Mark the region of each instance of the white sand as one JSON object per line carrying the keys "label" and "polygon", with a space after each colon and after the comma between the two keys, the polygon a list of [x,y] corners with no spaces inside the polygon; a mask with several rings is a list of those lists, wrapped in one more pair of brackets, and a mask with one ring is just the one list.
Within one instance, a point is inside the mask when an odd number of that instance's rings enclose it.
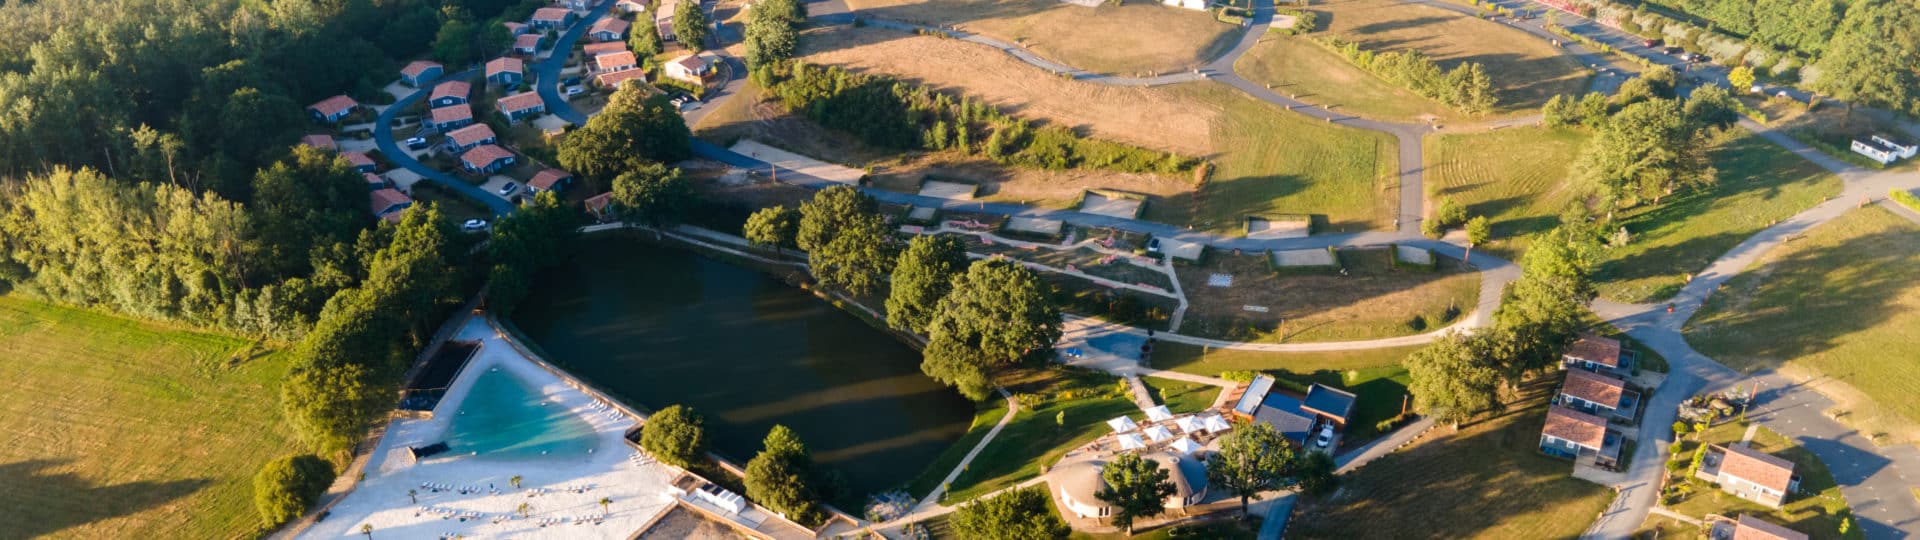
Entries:
{"label": "white sand", "polygon": [[1273,255],[1275,263],[1279,266],[1335,266],[1335,260],[1331,252],[1325,249],[1306,249],[1304,250],[1296,250],[1276,251]]}
{"label": "white sand", "polygon": [[[361,538],[361,525],[372,524],[376,538],[437,538],[450,533],[470,538],[630,538],[646,523],[669,508],[674,498],[669,489],[678,472],[662,464],[640,465],[629,461],[635,452],[622,441],[624,432],[635,424],[635,419],[593,408],[594,398],[577,390],[523,356],[500,338],[482,317],[471,318],[457,339],[483,341],[482,348],[450,386],[431,420],[396,419],[368,463],[366,477],[354,491],[332,508],[330,517],[301,533],[301,538]],[[444,441],[449,422],[479,375],[495,368],[512,373],[554,403],[578,412],[596,431],[598,438],[591,453],[573,456],[543,456],[537,459],[506,459],[483,456],[435,456],[411,465],[406,448]],[[598,500],[612,499],[605,522],[540,526],[539,519],[566,517],[591,519],[603,515]],[[486,513],[490,518],[461,520],[418,511],[420,505]],[[424,482],[479,487],[479,494],[434,493],[419,487]],[[530,505],[530,519],[517,519],[516,508],[524,502]],[[522,475],[522,490],[510,489],[509,477]],[[554,492],[529,497],[526,488],[546,488]],[[564,490],[568,486],[593,486],[581,494]],[[418,490],[417,504],[409,500],[408,489]],[[497,496],[487,493],[489,484],[501,491]],[[494,524],[494,517],[516,516]]]}

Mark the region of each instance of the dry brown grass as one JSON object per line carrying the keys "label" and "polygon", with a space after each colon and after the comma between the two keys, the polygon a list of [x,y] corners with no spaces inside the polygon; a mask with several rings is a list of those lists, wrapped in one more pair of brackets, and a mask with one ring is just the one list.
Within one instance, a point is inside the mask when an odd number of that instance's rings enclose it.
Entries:
{"label": "dry brown grass", "polygon": [[1156,2],[1136,1],[1116,6],[1082,7],[1051,0],[849,0],[848,6],[861,14],[934,25],[949,26],[1021,45],[1044,57],[1092,72],[1132,75],[1170,72],[1196,67],[1223,52],[1241,35],[1240,27],[1215,21],[1210,13],[1163,6]]}
{"label": "dry brown grass", "polygon": [[[1191,304],[1180,332],[1187,334],[1258,341],[1306,342],[1369,339],[1409,335],[1435,330],[1464,315],[1475,303],[1479,288],[1478,275],[1452,259],[1440,258],[1440,269],[1433,271],[1388,268],[1385,250],[1343,250],[1340,255],[1349,275],[1279,275],[1270,270],[1262,254],[1234,255],[1224,252],[1213,255],[1204,266],[1180,268],[1181,285]],[[1213,273],[1233,275],[1232,287],[1213,287],[1206,284]],[[1244,311],[1248,305],[1269,307],[1267,314]],[[1409,324],[1418,316],[1424,324]],[[1445,317],[1452,310],[1454,318]]]}
{"label": "dry brown grass", "polygon": [[1495,86],[1500,102],[1495,114],[1539,107],[1555,94],[1577,94],[1585,91],[1589,74],[1582,66],[1546,41],[1517,29],[1439,8],[1409,4],[1399,0],[1327,0],[1315,3],[1311,9],[1318,12],[1323,32],[1357,43],[1368,50],[1385,51],[1419,50],[1448,69],[1458,62],[1477,62],[1484,65]]}

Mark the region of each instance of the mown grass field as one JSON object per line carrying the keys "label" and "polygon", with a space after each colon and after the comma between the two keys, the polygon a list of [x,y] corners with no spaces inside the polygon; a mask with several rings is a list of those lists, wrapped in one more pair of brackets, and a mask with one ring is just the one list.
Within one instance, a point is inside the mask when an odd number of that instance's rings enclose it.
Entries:
{"label": "mown grass field", "polygon": [[1920,352],[1913,347],[1920,339],[1920,226],[1875,205],[1845,214],[1778,248],[1744,273],[1728,281],[1686,325],[1686,338],[1698,351],[1739,370],[1794,368],[1833,379],[1852,388],[1835,392],[1850,413],[1843,419],[1871,433],[1885,433],[1900,441],[1920,440]]}
{"label": "mown grass field", "polygon": [[1220,111],[1212,118],[1211,139],[1218,155],[1213,158],[1218,167],[1204,186],[1185,198],[1147,206],[1146,219],[1191,226],[1228,235],[1242,234],[1245,216],[1269,214],[1312,214],[1320,224],[1319,232],[1353,232],[1390,227],[1398,206],[1397,145],[1392,136],[1319,122],[1246,96],[1220,84],[1187,85],[1171,90],[1193,100],[1193,105]]}
{"label": "mown grass field", "polygon": [[[1864,538],[1859,527],[1851,527],[1847,534],[1838,533],[1842,517],[1850,513],[1848,502],[1826,466],[1809,451],[1796,445],[1790,439],[1762,426],[1750,444],[1755,450],[1787,459],[1795,464],[1795,474],[1800,477],[1800,492],[1790,495],[1780,509],[1769,509],[1720,490],[1698,479],[1688,480],[1692,491],[1669,508],[1679,513],[1696,518],[1711,514],[1730,516],[1751,514],[1804,533],[1815,539],[1828,540],[1852,540]],[[1748,425],[1740,422],[1730,422],[1711,429],[1700,435],[1686,437],[1682,444],[1682,455],[1690,457],[1701,444],[1729,445],[1741,442]]]}
{"label": "mown grass field", "polygon": [[[1278,274],[1271,269],[1265,253],[1236,256],[1226,252],[1211,254],[1202,266],[1180,268],[1178,276],[1191,305],[1179,332],[1195,336],[1243,341],[1292,343],[1373,339],[1411,335],[1438,330],[1469,314],[1478,301],[1481,276],[1454,259],[1438,258],[1438,270],[1431,271],[1392,266],[1388,249],[1348,249],[1339,251],[1339,259],[1347,275],[1331,273]],[[1215,273],[1234,277],[1230,287],[1212,287],[1207,281]],[[1245,306],[1267,307],[1265,313],[1246,311]]]}
{"label": "mown grass field", "polygon": [[1272,34],[1236,62],[1236,72],[1249,80],[1270,85],[1276,92],[1336,111],[1368,118],[1393,121],[1414,121],[1432,118],[1456,120],[1467,116],[1443,105],[1364,71],[1342,57],[1303,37]]}
{"label": "mown grass field", "polygon": [[1573,538],[1579,536],[1614,498],[1611,489],[1571,477],[1572,462],[1543,455],[1537,449],[1551,381],[1526,386],[1527,397],[1510,404],[1506,415],[1463,426],[1458,432],[1440,426],[1405,449],[1389,455],[1343,477],[1342,489],[1329,499],[1305,500],[1296,509],[1286,535],[1290,538]]}
{"label": "mown grass field", "polygon": [[1448,10],[1405,3],[1398,0],[1332,0],[1310,6],[1319,12],[1325,31],[1361,45],[1364,49],[1380,51],[1420,50],[1446,70],[1461,62],[1479,62],[1486,68],[1498,98],[1495,114],[1536,109],[1554,95],[1585,93],[1591,74],[1573,58],[1545,40],[1517,29]]}
{"label": "mown grass field", "polygon": [[1772,223],[1812,207],[1841,191],[1841,180],[1814,164],[1741,129],[1726,131],[1711,152],[1712,165],[1719,171],[1715,185],[1678,194],[1657,205],[1645,205],[1624,211],[1617,217],[1632,237],[1627,246],[1610,249],[1594,276],[1601,297],[1621,302],[1655,302],[1672,297],[1685,283],[1687,274],[1700,271],[1731,248]]}
{"label": "mown grass field", "polygon": [[[1002,375],[999,382],[1023,401],[1020,412],[976,457],[948,489],[945,504],[954,504],[1037,477],[1043,464],[1052,465],[1069,450],[1085,444],[1112,430],[1104,423],[1109,419],[1123,415],[1142,417],[1139,410],[1119,387],[1119,379],[1102,373],[1062,368],[1018,370]],[[992,424],[981,425],[977,421],[974,430],[991,428]],[[961,441],[973,438],[972,429]]]}
{"label": "mown grass field", "polygon": [[1569,179],[1571,168],[1592,135],[1585,131],[1568,128],[1517,127],[1485,132],[1436,135],[1425,139],[1423,146],[1429,202],[1437,207],[1442,198],[1450,198],[1465,208],[1470,216],[1487,216],[1492,226],[1492,240],[1477,248],[1516,262],[1533,235],[1552,228],[1563,210],[1578,199],[1578,190]]}
{"label": "mown grass field", "polygon": [[996,394],[988,400],[980,403],[968,431],[950,447],[926,466],[925,470],[908,484],[905,488],[912,497],[923,497],[939,486],[946,476],[964,457],[1005,415],[1007,410],[1006,401]]}
{"label": "mown grass field", "polygon": [[1242,35],[1241,27],[1215,21],[1211,13],[1165,6],[1155,2],[1127,2],[1088,8],[1050,0],[849,0],[849,7],[864,15],[958,28],[1020,45],[1048,59],[1092,72],[1126,75],[1141,75],[1178,71],[1202,64],[1228,49]]}
{"label": "mown grass field", "polygon": [[298,449],[281,422],[278,386],[289,366],[281,355],[247,355],[247,341],[178,330],[0,295],[0,375],[11,384],[0,401],[0,509],[0,536],[98,538],[230,538],[255,536],[260,527],[252,499],[251,478],[260,464]]}
{"label": "mown grass field", "polygon": [[1157,403],[1167,406],[1170,412],[1175,414],[1194,413],[1204,410],[1211,406],[1223,390],[1221,387],[1199,383],[1194,383],[1154,377],[1143,377],[1142,381],[1148,387],[1150,394],[1154,396]]}

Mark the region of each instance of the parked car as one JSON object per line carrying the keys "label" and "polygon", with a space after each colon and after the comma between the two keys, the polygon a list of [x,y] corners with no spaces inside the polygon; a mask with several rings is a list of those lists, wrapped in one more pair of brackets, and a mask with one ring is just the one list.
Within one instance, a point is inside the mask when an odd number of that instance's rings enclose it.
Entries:
{"label": "parked car", "polygon": [[499,188],[498,193],[503,196],[505,196],[514,193],[519,187],[517,183],[513,182],[506,182],[503,186]]}
{"label": "parked car", "polygon": [[1146,245],[1146,250],[1150,253],[1160,253],[1161,245],[1159,238],[1151,238]]}
{"label": "parked car", "polygon": [[1315,442],[1316,446],[1323,448],[1328,447],[1331,443],[1332,438],[1334,433],[1334,429],[1331,423],[1324,424]]}
{"label": "parked car", "polygon": [[479,232],[486,231],[489,226],[488,222],[483,219],[468,219],[462,225],[462,230],[466,232]]}
{"label": "parked car", "polygon": [[1649,48],[1654,48],[1659,47],[1664,44],[1662,39],[1648,39],[1643,42],[1643,46]]}
{"label": "parked car", "polygon": [[572,96],[579,95],[584,93],[584,89],[579,86],[570,86],[565,88],[564,93],[565,96]]}
{"label": "parked car", "polygon": [[406,147],[411,150],[420,150],[428,147],[428,141],[423,137],[413,137],[405,140]]}
{"label": "parked car", "polygon": [[1685,51],[1681,47],[1673,46],[1668,46],[1663,49],[1662,52],[1669,55],[1677,55]]}
{"label": "parked car", "polygon": [[577,86],[581,83],[582,79],[577,76],[573,77],[569,77],[562,80],[561,86]]}

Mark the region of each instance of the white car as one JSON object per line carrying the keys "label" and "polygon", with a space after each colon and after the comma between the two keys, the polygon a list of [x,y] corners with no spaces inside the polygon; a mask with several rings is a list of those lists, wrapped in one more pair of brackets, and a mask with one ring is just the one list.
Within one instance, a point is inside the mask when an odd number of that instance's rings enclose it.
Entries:
{"label": "white car", "polygon": [[486,231],[490,225],[485,219],[468,219],[462,225],[462,230],[466,232],[479,232]]}
{"label": "white car", "polygon": [[565,88],[564,95],[569,96],[575,96],[584,93],[584,89],[579,86],[573,86]]}
{"label": "white car", "polygon": [[517,183],[511,182],[507,182],[499,188],[498,193],[503,196],[509,195],[515,192],[519,187]]}
{"label": "white car", "polygon": [[1333,437],[1334,429],[1332,423],[1324,424],[1319,435],[1315,442],[1317,447],[1325,448],[1329,446]]}

